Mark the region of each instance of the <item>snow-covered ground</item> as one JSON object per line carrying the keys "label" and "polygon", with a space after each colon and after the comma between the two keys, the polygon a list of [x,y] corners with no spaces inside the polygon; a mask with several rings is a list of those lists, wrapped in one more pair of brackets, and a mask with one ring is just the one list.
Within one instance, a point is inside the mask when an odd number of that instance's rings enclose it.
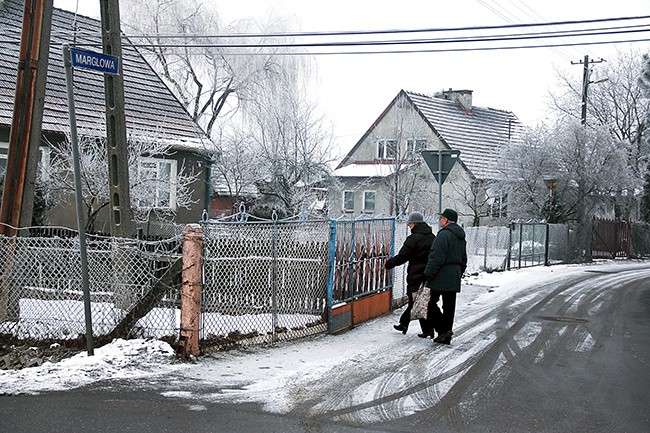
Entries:
{"label": "snow-covered ground", "polygon": [[[258,347],[222,352],[200,358],[194,363],[178,362],[169,344],[156,340],[119,340],[95,350],[95,355],[89,358],[85,352],[57,363],[45,363],[41,366],[12,371],[0,371],[0,394],[29,394],[76,388],[101,381],[106,384],[113,380],[141,381],[144,386],[156,385],[162,394],[170,398],[233,402],[254,401],[261,403],[267,410],[280,413],[290,411],[301,397],[295,391],[309,389],[310,384],[322,383],[340,373],[342,369],[357,369],[360,374],[394,365],[394,371],[401,372],[405,360],[421,362],[423,371],[433,365],[445,363],[449,369],[464,363],[491,341],[483,335],[484,343],[476,343],[475,327],[464,330],[463,326],[487,311],[537,296],[535,288],[598,268],[605,271],[624,266],[637,266],[647,271],[649,263],[622,261],[600,261],[587,265],[561,265],[482,274],[465,278],[458,300],[455,328],[459,330],[451,347],[436,345],[429,340],[416,337],[419,327],[415,321],[406,337],[392,329],[402,310],[361,325],[341,335],[321,335],[297,341],[277,344],[270,347]],[[373,387],[403,387],[404,383],[387,383],[380,375],[357,385],[356,398],[376,394]],[[451,377],[437,385],[436,393],[442,395],[458,378]],[[422,409],[415,400],[401,408],[402,414]],[[382,393],[390,393],[391,389],[382,389]],[[397,376],[393,373],[390,377],[393,382]],[[402,375],[408,375],[408,366]],[[201,410],[201,404],[192,406]]]}

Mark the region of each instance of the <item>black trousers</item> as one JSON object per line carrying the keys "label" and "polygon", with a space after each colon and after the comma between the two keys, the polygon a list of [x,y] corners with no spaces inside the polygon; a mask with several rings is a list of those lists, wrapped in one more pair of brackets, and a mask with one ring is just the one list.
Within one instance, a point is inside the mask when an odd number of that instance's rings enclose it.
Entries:
{"label": "black trousers", "polygon": [[[437,333],[441,334],[452,330],[454,321],[456,302],[456,292],[440,291],[431,290],[431,298],[428,305],[427,329],[431,331],[435,330]],[[442,309],[437,305],[441,297],[442,299]]]}

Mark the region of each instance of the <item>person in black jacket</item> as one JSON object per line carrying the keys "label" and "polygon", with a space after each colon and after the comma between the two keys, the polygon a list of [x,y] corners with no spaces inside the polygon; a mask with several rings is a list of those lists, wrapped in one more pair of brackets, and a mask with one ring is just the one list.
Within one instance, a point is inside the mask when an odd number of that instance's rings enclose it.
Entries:
{"label": "person in black jacket", "polygon": [[[407,307],[401,316],[398,325],[394,325],[393,328],[406,334],[410,323],[410,314],[413,304],[413,295],[424,281],[424,270],[426,266],[429,251],[435,237],[430,226],[425,222],[422,214],[418,212],[414,212],[409,215],[407,222],[412,233],[405,240],[398,254],[388,259],[385,264],[385,269],[390,269],[408,262],[407,271],[407,291],[408,303]],[[423,332],[426,332],[427,321],[420,318],[420,324]]]}
{"label": "person in black jacket", "polygon": [[[445,209],[440,215],[440,229],[431,247],[424,273],[427,280],[425,285],[431,289],[431,297],[428,307],[428,324],[424,326],[430,329],[430,337],[434,337],[434,331],[438,331],[438,336],[434,338],[435,342],[450,345],[451,341],[457,293],[461,291],[461,279],[467,265],[466,241],[464,229],[457,224],[458,214],[452,209]],[[439,299],[442,298],[442,312],[438,306]]]}

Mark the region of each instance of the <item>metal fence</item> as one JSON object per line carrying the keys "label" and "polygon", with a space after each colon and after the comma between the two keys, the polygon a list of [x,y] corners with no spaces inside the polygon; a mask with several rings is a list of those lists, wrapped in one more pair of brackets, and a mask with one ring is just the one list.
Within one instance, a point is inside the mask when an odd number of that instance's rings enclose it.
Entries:
{"label": "metal fence", "polygon": [[314,221],[280,221],[264,222],[226,221],[204,222],[204,282],[202,296],[201,345],[216,347],[242,343],[262,343],[302,337],[326,330],[326,305],[330,263],[330,222],[326,220]]}
{"label": "metal fence", "polygon": [[[93,335],[98,338],[119,336],[124,338],[135,337],[175,338],[178,333],[178,318],[179,286],[173,282],[170,271],[180,259],[181,237],[155,242],[94,236],[87,236],[87,258]],[[65,340],[84,339],[85,323],[79,237],[32,237],[24,236],[10,237],[0,236],[0,264],[2,271],[0,278],[0,334],[22,339],[47,340]]]}
{"label": "metal fence", "polygon": [[389,274],[384,268],[393,240],[394,218],[363,218],[352,220],[275,220],[255,221],[240,214],[218,221],[203,222],[205,252],[202,300],[201,343],[204,350],[238,344],[256,344],[298,338],[326,331],[328,327],[328,314],[331,307],[374,292],[390,289]]}
{"label": "metal fence", "polygon": [[[405,265],[388,272],[384,268],[385,260],[399,250],[409,232],[405,223],[391,217],[375,219],[255,221],[238,219],[204,222],[203,287],[201,305],[200,337],[204,348],[243,344],[256,344],[298,338],[327,331],[329,309],[378,292],[392,291],[393,308],[405,302]],[[93,333],[95,337],[153,337],[177,341],[180,324],[180,268],[183,234],[159,241],[88,236],[88,256]],[[79,237],[63,237],[0,237],[0,334],[36,340],[82,339],[85,329]],[[509,227],[467,227],[468,272],[563,262],[570,243],[566,225],[514,224]]]}

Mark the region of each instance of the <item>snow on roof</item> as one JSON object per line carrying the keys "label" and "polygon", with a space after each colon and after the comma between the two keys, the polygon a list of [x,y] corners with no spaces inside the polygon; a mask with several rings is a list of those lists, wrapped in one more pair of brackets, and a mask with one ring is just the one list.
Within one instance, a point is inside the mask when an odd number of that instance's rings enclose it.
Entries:
{"label": "snow on roof", "polygon": [[353,163],[337,169],[334,172],[334,176],[339,177],[358,177],[362,178],[373,177],[387,177],[397,172],[395,164],[359,164]]}

